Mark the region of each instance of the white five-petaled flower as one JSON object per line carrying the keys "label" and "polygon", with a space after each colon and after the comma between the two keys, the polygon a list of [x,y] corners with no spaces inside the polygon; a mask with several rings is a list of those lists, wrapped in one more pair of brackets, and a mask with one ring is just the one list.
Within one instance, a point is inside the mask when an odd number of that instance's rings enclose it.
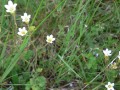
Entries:
{"label": "white five-petaled flower", "polygon": [[5,5],[6,10],[7,8],[6,12],[8,12],[12,14],[16,11],[16,8],[17,4],[15,3],[14,5],[13,2],[10,0],[8,1],[8,5]]}
{"label": "white five-petaled flower", "polygon": [[118,58],[120,61],[120,50],[119,52]]}
{"label": "white five-petaled flower", "polygon": [[111,56],[111,50],[105,49],[107,50],[103,50],[104,55],[107,56]]}
{"label": "white five-petaled flower", "polygon": [[106,90],[115,90],[114,87],[114,83],[107,82],[109,83],[108,84],[104,86],[108,89]]}
{"label": "white five-petaled flower", "polygon": [[21,28],[19,28],[19,30],[18,35],[23,36],[27,34],[27,31],[25,27]]}
{"label": "white five-petaled flower", "polygon": [[48,37],[47,35],[47,40],[45,40],[49,43],[53,43],[54,40],[55,42],[55,38],[53,38],[53,35],[49,35]]}
{"label": "white five-petaled flower", "polygon": [[21,17],[23,22],[25,22],[27,25],[29,23],[31,16],[32,15],[27,15],[27,13],[24,13],[23,17],[22,15]]}

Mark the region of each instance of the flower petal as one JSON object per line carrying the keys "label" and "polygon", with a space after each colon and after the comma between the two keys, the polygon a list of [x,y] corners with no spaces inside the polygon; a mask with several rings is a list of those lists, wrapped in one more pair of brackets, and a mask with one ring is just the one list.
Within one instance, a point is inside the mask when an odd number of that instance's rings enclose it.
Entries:
{"label": "flower petal", "polygon": [[53,35],[51,33],[50,37],[53,38]]}
{"label": "flower petal", "polygon": [[105,85],[106,88],[108,88],[108,85]]}
{"label": "flower petal", "polygon": [[24,28],[23,26],[23,30],[26,30],[25,26]]}
{"label": "flower petal", "polygon": [[13,6],[13,2],[10,0],[8,2],[9,7],[10,6]]}
{"label": "flower petal", "polygon": [[16,9],[17,4],[15,2],[14,6]]}
{"label": "flower petal", "polygon": [[8,5],[4,5],[6,9],[9,9],[9,6]]}
{"label": "flower petal", "polygon": [[27,13],[24,13],[24,17],[27,17]]}
{"label": "flower petal", "polygon": [[54,37],[52,41],[55,41],[55,39]]}

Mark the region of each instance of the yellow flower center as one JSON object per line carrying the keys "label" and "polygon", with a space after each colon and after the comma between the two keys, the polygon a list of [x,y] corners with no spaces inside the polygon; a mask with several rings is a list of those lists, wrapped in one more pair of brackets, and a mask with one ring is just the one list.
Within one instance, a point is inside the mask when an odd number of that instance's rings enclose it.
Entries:
{"label": "yellow flower center", "polygon": [[12,12],[14,11],[14,7],[11,6],[10,9],[11,13]]}
{"label": "yellow flower center", "polygon": [[27,24],[29,20],[26,16],[25,21]]}
{"label": "yellow flower center", "polygon": [[24,31],[20,32],[24,35],[27,33]]}
{"label": "yellow flower center", "polygon": [[108,88],[112,88],[112,86],[110,85],[108,85]]}
{"label": "yellow flower center", "polygon": [[52,39],[50,38],[49,37],[48,42],[52,42]]}

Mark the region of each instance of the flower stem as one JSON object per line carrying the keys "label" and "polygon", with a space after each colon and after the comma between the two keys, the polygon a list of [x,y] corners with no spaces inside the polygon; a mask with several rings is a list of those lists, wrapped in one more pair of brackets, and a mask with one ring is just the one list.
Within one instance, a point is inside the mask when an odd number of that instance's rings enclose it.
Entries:
{"label": "flower stem", "polygon": [[108,56],[105,56],[105,64],[108,62],[109,58]]}
{"label": "flower stem", "polygon": [[13,35],[14,39],[13,38],[14,42],[14,47],[16,47],[16,44],[17,40],[16,42],[17,34],[16,36],[17,32],[17,25],[16,18],[16,14],[15,13],[11,14],[13,15],[13,18],[15,27],[13,31]]}
{"label": "flower stem", "polygon": [[17,27],[16,18],[16,14],[14,12],[13,16],[15,28],[14,31],[14,35],[16,39],[16,35]]}

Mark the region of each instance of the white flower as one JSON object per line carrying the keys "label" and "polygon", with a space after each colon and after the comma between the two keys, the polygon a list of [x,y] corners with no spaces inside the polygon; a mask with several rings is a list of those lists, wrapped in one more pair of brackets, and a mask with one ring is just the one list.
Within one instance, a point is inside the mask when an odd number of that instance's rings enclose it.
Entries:
{"label": "white flower", "polygon": [[107,82],[109,83],[108,84],[104,86],[108,89],[106,90],[115,90],[114,87],[114,83]]}
{"label": "white flower", "polygon": [[49,43],[53,43],[54,40],[55,42],[55,38],[53,38],[53,35],[49,35],[48,37],[47,35],[47,40],[45,40]]}
{"label": "white flower", "polygon": [[104,55],[107,56],[111,56],[111,50],[105,49],[107,50],[103,50]]}
{"label": "white flower", "polygon": [[27,31],[25,27],[21,28],[19,28],[19,30],[18,35],[23,36],[27,34]]}
{"label": "white flower", "polygon": [[120,50],[119,52],[118,58],[120,61]]}
{"label": "white flower", "polygon": [[87,28],[89,26],[85,24],[85,28]]}
{"label": "white flower", "polygon": [[32,15],[27,15],[27,13],[24,13],[23,17],[22,15],[21,17],[23,22],[24,22],[28,24],[30,20],[31,16]]}
{"label": "white flower", "polygon": [[8,1],[8,5],[5,5],[6,10],[7,8],[6,12],[10,12],[12,15],[16,10],[16,8],[17,4],[15,3],[14,5],[13,2],[10,0]]}

